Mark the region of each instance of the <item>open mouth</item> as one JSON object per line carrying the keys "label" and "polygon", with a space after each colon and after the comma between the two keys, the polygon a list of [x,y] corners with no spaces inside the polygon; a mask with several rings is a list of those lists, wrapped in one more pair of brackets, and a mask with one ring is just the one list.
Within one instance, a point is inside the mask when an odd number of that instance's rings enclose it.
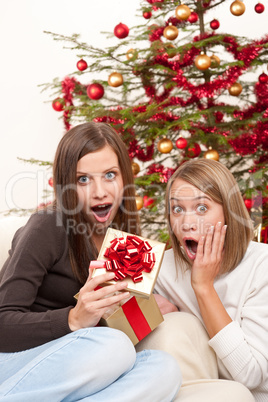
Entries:
{"label": "open mouth", "polygon": [[101,204],[93,207],[91,209],[95,217],[99,222],[103,222],[107,221],[109,217],[111,212],[112,204]]}
{"label": "open mouth", "polygon": [[185,249],[185,250],[187,254],[190,259],[195,259],[196,254],[198,245],[198,242],[196,240],[192,239],[184,239]]}

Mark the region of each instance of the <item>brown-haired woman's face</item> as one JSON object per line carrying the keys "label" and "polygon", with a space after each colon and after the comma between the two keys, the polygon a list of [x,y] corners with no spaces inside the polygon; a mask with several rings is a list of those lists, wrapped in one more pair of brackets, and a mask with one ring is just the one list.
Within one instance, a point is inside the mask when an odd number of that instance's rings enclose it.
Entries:
{"label": "brown-haired woman's face", "polygon": [[123,180],[117,156],[112,148],[108,144],[105,147],[95,152],[89,153],[82,157],[77,164],[77,189],[80,206],[82,205],[83,210],[87,215],[92,226],[93,232],[97,233],[110,225],[114,218],[122,201],[123,195]]}
{"label": "brown-haired woman's face", "polygon": [[171,186],[169,198],[170,210],[170,225],[173,232],[180,244],[184,249],[189,260],[193,261],[195,258],[198,242],[201,236],[205,235],[211,226],[215,227],[218,222],[221,222],[224,226],[225,220],[222,205],[214,201],[206,194],[194,186],[179,178],[177,178]]}

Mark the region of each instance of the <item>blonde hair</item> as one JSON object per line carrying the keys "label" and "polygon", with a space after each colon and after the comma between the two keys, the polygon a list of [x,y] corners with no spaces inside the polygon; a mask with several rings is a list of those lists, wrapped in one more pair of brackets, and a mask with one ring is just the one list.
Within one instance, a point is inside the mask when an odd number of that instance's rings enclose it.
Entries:
{"label": "blonde hair", "polygon": [[169,197],[171,188],[175,180],[179,178],[194,186],[207,195],[215,202],[222,205],[227,229],[225,243],[225,247],[220,274],[229,272],[237,266],[243,258],[249,243],[253,237],[253,225],[245,205],[237,183],[230,171],[222,164],[213,160],[202,159],[187,161],[178,168],[171,178],[168,183],[166,194],[166,214],[171,242],[173,247],[176,261],[190,269],[190,264],[182,252],[180,245],[170,226],[170,210]]}

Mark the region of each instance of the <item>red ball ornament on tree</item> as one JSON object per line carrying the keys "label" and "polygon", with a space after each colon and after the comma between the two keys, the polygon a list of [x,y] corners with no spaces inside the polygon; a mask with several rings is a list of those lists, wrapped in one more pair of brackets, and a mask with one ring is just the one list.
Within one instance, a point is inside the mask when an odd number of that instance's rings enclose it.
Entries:
{"label": "red ball ornament on tree", "polygon": [[51,177],[48,181],[49,186],[53,187],[53,178]]}
{"label": "red ball ornament on tree", "polygon": [[86,61],[82,59],[80,59],[77,63],[77,69],[80,71],[84,71],[88,66]]}
{"label": "red ball ornament on tree", "polygon": [[198,14],[196,12],[192,12],[188,18],[188,20],[190,23],[194,23],[198,21]]}
{"label": "red ball ornament on tree", "polygon": [[259,79],[258,77],[260,83],[264,83],[263,84],[268,82],[268,75],[266,73],[262,73],[261,75],[260,73]]}
{"label": "red ball ornament on tree", "polygon": [[52,106],[54,110],[59,112],[64,110],[65,102],[65,100],[61,98],[57,98],[52,102]]}
{"label": "red ball ornament on tree", "polygon": [[213,19],[210,23],[210,25],[211,29],[215,30],[219,28],[220,24],[218,20],[217,19]]}
{"label": "red ball ornament on tree", "polygon": [[87,94],[90,99],[97,100],[101,98],[104,94],[104,89],[102,85],[97,83],[92,83],[94,84],[90,84],[87,88]]}
{"label": "red ball ornament on tree", "polygon": [[185,156],[189,158],[194,158],[200,155],[201,151],[200,145],[198,143],[194,143],[194,144],[189,146],[186,150],[185,152]]}
{"label": "red ball ornament on tree", "polygon": [[186,148],[187,144],[188,146],[188,142],[185,138],[181,137],[177,139],[176,142],[176,146],[178,149],[182,149]]}
{"label": "red ball ornament on tree", "polygon": [[244,199],[244,202],[247,209],[250,210],[253,206],[253,200],[251,199]]}
{"label": "red ball ornament on tree", "polygon": [[121,23],[119,23],[119,24],[115,26],[114,31],[114,35],[120,39],[126,38],[127,37],[129,33],[129,29],[125,24]]}
{"label": "red ball ornament on tree", "polygon": [[146,194],[143,198],[143,206],[146,208],[152,208],[154,206],[155,200],[153,198],[149,197]]}
{"label": "red ball ornament on tree", "polygon": [[149,19],[153,16],[152,15],[151,11],[147,11],[143,12],[143,16],[145,19]]}
{"label": "red ball ornament on tree", "polygon": [[256,13],[263,13],[263,12],[265,9],[264,5],[261,3],[257,3],[254,8]]}

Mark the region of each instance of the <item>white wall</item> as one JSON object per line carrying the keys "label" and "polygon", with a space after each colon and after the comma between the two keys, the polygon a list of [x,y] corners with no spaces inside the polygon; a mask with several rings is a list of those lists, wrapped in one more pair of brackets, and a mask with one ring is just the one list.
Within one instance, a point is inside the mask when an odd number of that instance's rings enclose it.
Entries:
{"label": "white wall", "polygon": [[[0,212],[14,207],[19,208],[35,208],[42,200],[43,188],[48,187],[47,183],[50,173],[46,169],[18,161],[17,157],[28,159],[32,158],[52,161],[57,144],[64,132],[63,122],[58,118],[61,114],[54,111],[51,106],[51,100],[48,92],[41,93],[40,84],[51,82],[56,77],[62,78],[76,70],[76,52],[63,49],[63,43],[53,41],[49,35],[43,33],[44,30],[66,35],[77,33],[81,34],[81,39],[91,45],[104,48],[111,44],[101,32],[112,32],[115,26],[121,21],[130,27],[147,21],[137,16],[141,0],[75,0],[8,0],[0,3],[0,46],[1,52],[0,75],[0,91],[1,97],[0,120]],[[227,1],[207,16],[206,22],[217,17],[222,25],[218,31],[257,38],[266,34],[268,6],[263,14],[255,14],[254,5],[258,2],[245,2],[247,9],[242,17],[234,17],[229,10],[231,1]],[[89,74],[88,81],[99,78]]]}

